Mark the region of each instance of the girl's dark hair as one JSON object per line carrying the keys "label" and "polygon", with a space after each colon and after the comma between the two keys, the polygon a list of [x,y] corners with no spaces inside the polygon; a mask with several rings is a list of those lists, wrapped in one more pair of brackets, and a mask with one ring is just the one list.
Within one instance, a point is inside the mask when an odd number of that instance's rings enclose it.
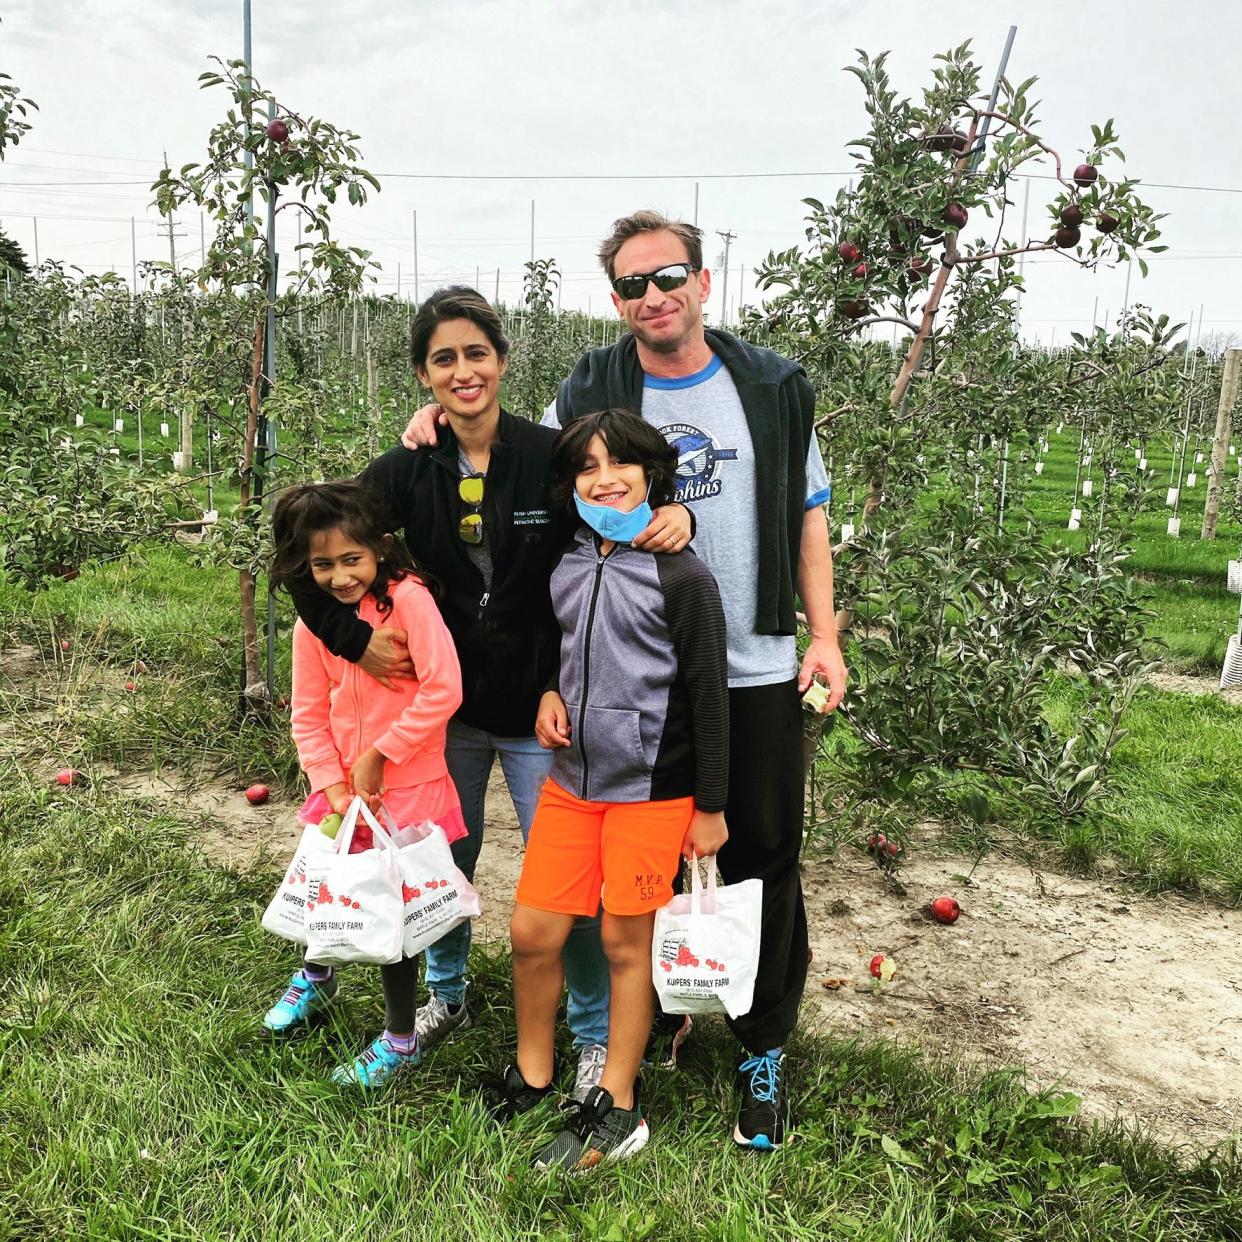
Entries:
{"label": "girl's dark hair", "polygon": [[347,537],[370,550],[376,557],[379,571],[369,591],[382,615],[393,608],[387,587],[410,575],[438,594],[436,582],[418,568],[379,494],[355,480],[296,486],[285,490],[275,506],[272,517],[272,531],[275,548],[269,571],[270,591],[282,589],[291,594],[309,594],[319,590],[309,567],[311,536],[338,527]]}
{"label": "girl's dark hair", "polygon": [[410,353],[412,364],[417,369],[425,369],[431,339],[437,327],[444,322],[463,319],[472,322],[483,331],[500,359],[507,358],[510,347],[499,315],[481,294],[472,288],[461,285],[454,285],[436,291],[422,303],[411,324]]}
{"label": "girl's dark hair", "polygon": [[550,468],[551,474],[550,498],[556,508],[572,507],[576,477],[583,467],[588,446],[596,434],[602,438],[611,455],[623,463],[642,465],[650,485],[649,502],[653,509],[672,502],[676,488],[677,453],[660,432],[637,415],[626,410],[608,410],[578,419],[562,430],[553,446]]}

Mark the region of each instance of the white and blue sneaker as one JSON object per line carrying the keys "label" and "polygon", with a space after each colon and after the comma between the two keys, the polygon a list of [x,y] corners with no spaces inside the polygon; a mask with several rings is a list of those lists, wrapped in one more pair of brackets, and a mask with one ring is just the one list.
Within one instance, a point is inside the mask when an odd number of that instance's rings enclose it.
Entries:
{"label": "white and blue sneaker", "polygon": [[398,1051],[388,1039],[381,1035],[375,1039],[367,1049],[349,1065],[342,1065],[333,1071],[331,1078],[334,1083],[344,1086],[357,1086],[367,1091],[382,1088],[418,1065],[422,1058],[421,1048],[415,1039],[409,1052]]}
{"label": "white and blue sneaker", "polygon": [[285,994],[264,1016],[263,1025],[271,1034],[290,1036],[301,1033],[326,1014],[336,999],[338,985],[335,975],[321,981],[309,979],[301,969],[294,973]]}
{"label": "white and blue sneaker", "polygon": [[738,1145],[761,1151],[771,1151],[779,1148],[784,1141],[787,1123],[787,1104],[783,1070],[784,1049],[776,1048],[744,1060],[739,1067],[741,1100],[738,1119],[733,1136]]}

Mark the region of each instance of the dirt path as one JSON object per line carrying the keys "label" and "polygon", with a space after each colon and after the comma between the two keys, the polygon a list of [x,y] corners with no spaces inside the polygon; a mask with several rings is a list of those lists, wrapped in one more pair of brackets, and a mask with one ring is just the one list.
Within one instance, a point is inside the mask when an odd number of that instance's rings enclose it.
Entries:
{"label": "dirt path", "polygon": [[[813,952],[803,1022],[838,1038],[864,1033],[910,1041],[990,1066],[1025,1064],[1034,1085],[1061,1085],[1082,1097],[1085,1116],[1105,1118],[1117,1113],[1149,1124],[1166,1142],[1212,1143],[1242,1130],[1242,912],[1221,911],[1174,895],[1145,900],[1107,882],[1043,872],[995,855],[982,862],[968,888],[955,878],[969,871],[970,860],[921,849],[917,840],[900,875],[905,897],[891,890],[868,860],[850,852],[832,864],[810,860],[803,870]],[[234,868],[246,866],[265,849],[281,858],[296,842],[290,805],[250,808],[240,793],[204,787],[181,795],[181,805],[211,814],[202,840],[211,857]],[[477,878],[485,910],[475,932],[483,941],[505,938],[521,859],[520,833],[503,785],[495,777],[489,790],[487,836]],[[929,922],[921,908],[942,892],[958,897],[965,912],[952,927]],[[866,966],[875,952],[890,954],[900,967],[894,981],[880,989],[872,983]],[[149,777],[122,780],[132,793],[156,794]]]}
{"label": "dirt path", "polygon": [[[967,888],[958,878],[969,870],[969,859],[937,854],[930,830],[922,843],[917,838],[900,875],[905,897],[888,886],[866,858],[850,850],[831,863],[809,859],[803,870],[813,952],[803,1022],[840,1038],[860,1033],[890,1036],[990,1066],[1025,1064],[1035,1085],[1061,1084],[1082,1097],[1088,1117],[1120,1115],[1142,1121],[1166,1141],[1207,1144],[1242,1131],[1242,912],[1223,911],[1172,894],[1148,900],[1106,881],[1035,871],[999,854],[985,859]],[[153,799],[200,820],[203,850],[214,861],[239,871],[267,859],[274,872],[289,855],[299,834],[291,803],[278,800],[252,808],[238,789],[213,781],[190,784],[170,773],[113,775],[116,791]],[[498,774],[489,790],[488,833],[477,878],[485,906],[476,933],[485,941],[505,938],[521,857],[521,835]],[[42,671],[35,651],[19,647],[0,658],[0,692],[28,692]],[[927,921],[922,911],[933,895],[956,895],[965,913],[949,928]],[[895,958],[900,973],[883,989],[873,986],[866,965],[876,951]],[[38,715],[56,730],[55,687],[44,686],[51,696]],[[0,747],[16,727],[0,729]]]}

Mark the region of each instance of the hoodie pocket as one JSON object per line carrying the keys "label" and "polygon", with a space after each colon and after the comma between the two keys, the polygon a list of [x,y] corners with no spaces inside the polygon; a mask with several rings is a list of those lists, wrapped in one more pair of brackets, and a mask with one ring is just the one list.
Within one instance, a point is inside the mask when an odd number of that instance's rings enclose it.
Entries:
{"label": "hoodie pocket", "polygon": [[[577,742],[580,751],[583,755],[587,787],[586,798],[596,801],[649,801],[651,769],[643,750],[640,727],[640,714],[637,710],[606,708],[589,706]],[[579,728],[577,717],[571,717],[575,728]]]}

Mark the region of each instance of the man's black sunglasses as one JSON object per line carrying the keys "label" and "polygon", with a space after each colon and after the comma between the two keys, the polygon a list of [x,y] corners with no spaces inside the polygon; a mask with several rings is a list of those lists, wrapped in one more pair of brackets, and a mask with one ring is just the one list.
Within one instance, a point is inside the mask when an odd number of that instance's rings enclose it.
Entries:
{"label": "man's black sunglasses", "polygon": [[640,298],[645,294],[648,282],[653,283],[660,292],[667,293],[686,284],[690,276],[701,270],[684,263],[678,263],[663,267],[654,272],[643,274],[631,274],[615,278],[612,282],[612,286],[618,297],[625,301]]}

